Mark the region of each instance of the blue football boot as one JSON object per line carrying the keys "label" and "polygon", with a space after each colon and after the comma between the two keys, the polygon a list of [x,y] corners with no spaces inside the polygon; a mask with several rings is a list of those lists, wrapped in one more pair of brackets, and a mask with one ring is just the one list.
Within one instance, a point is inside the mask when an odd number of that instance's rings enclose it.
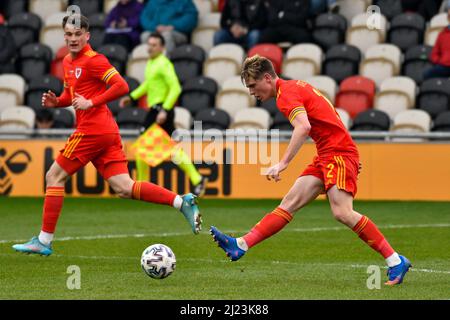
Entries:
{"label": "blue football boot", "polygon": [[228,257],[232,260],[230,261],[236,261],[242,257],[246,252],[238,247],[236,238],[228,236],[219,231],[218,229],[213,226],[211,226],[210,231],[210,233],[213,237],[214,241],[218,243],[219,247],[223,249]]}
{"label": "blue football boot", "polygon": [[19,252],[21,252],[31,254],[37,254],[45,256],[50,256],[53,252],[52,248],[51,247],[51,243],[48,247],[40,242],[37,236],[34,236],[30,241],[23,244],[16,244],[12,246],[13,249]]}
{"label": "blue football boot", "polygon": [[197,197],[191,193],[189,193],[182,196],[183,202],[182,201],[181,211],[191,226],[192,231],[194,234],[198,234],[201,229],[201,222],[202,224],[201,214],[200,214],[196,199]]}
{"label": "blue football boot", "polygon": [[387,273],[389,280],[384,284],[387,285],[392,286],[397,285],[402,283],[404,277],[409,270],[412,266],[409,260],[405,257],[401,255],[399,255],[399,257],[401,261],[401,263],[393,267],[389,267]]}

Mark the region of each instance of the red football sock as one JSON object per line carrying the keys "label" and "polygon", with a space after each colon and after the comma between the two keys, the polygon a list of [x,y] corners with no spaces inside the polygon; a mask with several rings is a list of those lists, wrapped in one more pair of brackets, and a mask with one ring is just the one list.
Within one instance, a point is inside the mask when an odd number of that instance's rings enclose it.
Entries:
{"label": "red football sock", "polygon": [[265,215],[262,220],[253,227],[250,232],[243,236],[243,237],[249,249],[250,248],[281,230],[288,223],[292,220],[293,216],[289,213],[279,207],[278,207],[270,213]]}
{"label": "red football sock", "polygon": [[355,226],[352,230],[365,242],[372,248],[376,251],[380,253],[385,259],[392,255],[395,252],[383,235],[374,223],[366,216],[362,216],[362,217]]}
{"label": "red football sock", "polygon": [[132,198],[138,200],[160,204],[164,204],[172,206],[175,198],[177,194],[171,191],[150,182],[137,181],[133,184],[132,191]]}
{"label": "red football sock", "polygon": [[57,221],[60,215],[63,204],[64,198],[64,187],[47,187],[45,197],[43,211],[42,227],[41,230],[48,233],[54,233],[56,227]]}

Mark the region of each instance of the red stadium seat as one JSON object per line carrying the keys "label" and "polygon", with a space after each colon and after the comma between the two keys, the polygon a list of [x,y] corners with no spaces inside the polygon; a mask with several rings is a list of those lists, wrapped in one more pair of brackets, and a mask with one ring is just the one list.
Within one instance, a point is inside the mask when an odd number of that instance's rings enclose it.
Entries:
{"label": "red stadium seat", "polygon": [[375,82],[368,78],[360,76],[352,76],[342,81],[340,88],[335,100],[336,107],[341,108],[347,111],[352,119],[359,113],[373,107],[373,103],[375,92]]}
{"label": "red stadium seat", "polygon": [[248,57],[250,57],[256,54],[258,54],[261,56],[268,58],[273,63],[275,70],[276,73],[279,74],[281,73],[281,69],[283,58],[283,51],[278,45],[269,43],[264,43],[262,44],[258,44],[251,48],[248,52]]}
{"label": "red stadium seat", "polygon": [[64,81],[63,58],[69,53],[69,52],[66,46],[62,46],[57,52],[54,60],[51,62],[50,73],[54,76],[58,78],[62,81]]}

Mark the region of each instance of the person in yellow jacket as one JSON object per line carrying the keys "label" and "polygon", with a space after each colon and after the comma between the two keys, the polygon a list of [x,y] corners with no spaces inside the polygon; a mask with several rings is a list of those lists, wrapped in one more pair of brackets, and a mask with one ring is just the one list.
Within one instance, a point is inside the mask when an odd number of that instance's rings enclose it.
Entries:
{"label": "person in yellow jacket", "polygon": [[[126,97],[122,98],[119,105],[123,107],[138,99],[146,94],[149,111],[144,122],[144,131],[154,123],[158,123],[170,136],[175,131],[174,120],[174,106],[181,92],[181,87],[172,62],[164,55],[165,41],[163,37],[158,33],[152,33],[148,39],[148,49],[150,57],[145,70],[145,79],[143,83]],[[207,183],[207,179],[201,175],[193,164],[189,157],[182,148],[177,148],[172,157],[174,161],[189,177],[191,182],[194,187],[193,193],[199,196],[203,195]],[[137,180],[145,181],[149,181],[149,170],[148,165],[140,158],[136,158]]]}

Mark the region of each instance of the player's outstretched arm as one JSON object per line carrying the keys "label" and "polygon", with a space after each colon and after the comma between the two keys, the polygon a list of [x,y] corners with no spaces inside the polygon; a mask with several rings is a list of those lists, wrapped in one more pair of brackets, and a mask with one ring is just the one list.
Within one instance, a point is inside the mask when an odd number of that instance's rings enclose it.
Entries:
{"label": "player's outstretched arm", "polygon": [[272,179],[276,182],[281,180],[280,173],[285,170],[288,166],[290,162],[298,152],[303,144],[306,140],[308,136],[311,126],[307,117],[306,113],[299,113],[295,118],[291,120],[291,122],[294,128],[288,147],[285,153],[279,163],[269,168],[266,174],[267,179],[270,180]]}

